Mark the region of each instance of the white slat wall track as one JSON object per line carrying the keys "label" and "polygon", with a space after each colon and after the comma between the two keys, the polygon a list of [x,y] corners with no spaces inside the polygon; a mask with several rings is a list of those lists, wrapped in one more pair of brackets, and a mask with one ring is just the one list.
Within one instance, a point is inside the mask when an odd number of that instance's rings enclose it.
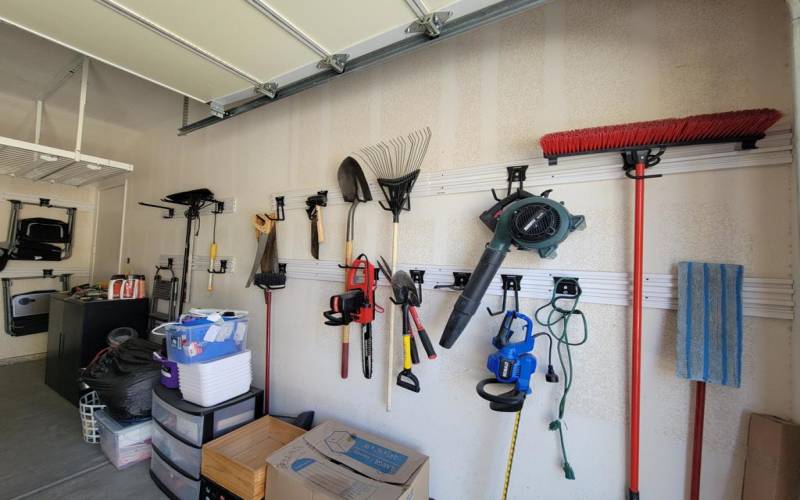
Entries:
{"label": "white slat wall track", "polygon": [[[546,159],[542,156],[514,161],[429,172],[422,170],[413,191],[414,198],[440,195],[479,192],[488,192],[490,188],[505,190],[507,174],[505,166],[529,164],[524,187],[535,192],[536,187],[540,188],[563,184],[611,180],[625,178],[619,154],[608,153],[572,157],[560,159],[557,166],[549,166]],[[757,149],[739,150],[735,144],[720,144],[685,146],[668,148],[660,164],[653,169],[653,173],[668,175],[707,171],[753,167],[785,165],[792,163],[792,132],[788,130],[773,131],[759,142]],[[328,205],[344,204],[343,198],[338,186],[311,187],[272,193],[273,209],[276,196],[284,196],[286,210],[305,209],[305,199],[319,190],[328,190]],[[375,198],[381,199],[380,189],[375,180],[370,180],[370,188]],[[365,174],[372,178],[372,173],[365,169]]]}
{"label": "white slat wall track", "polygon": [[[544,270],[504,267],[498,272],[487,291],[487,295],[503,295],[500,274],[523,275],[520,297],[529,298],[548,299],[551,295],[555,277],[578,277],[583,291],[582,300],[589,303],[623,306],[631,305],[631,277],[628,273],[570,270]],[[793,282],[791,278],[775,278],[745,277],[743,284],[743,314],[748,316],[792,320],[794,315]],[[344,282],[344,273],[336,261],[320,261],[309,259],[282,259],[287,265],[287,278],[292,279],[338,282]],[[677,277],[669,274],[644,274],[644,307],[673,310],[677,308]],[[473,270],[454,266],[401,264],[397,268],[407,270],[416,269],[425,270],[423,289],[453,293],[449,290],[433,290],[434,285],[445,285],[453,282],[453,272],[469,272]],[[383,275],[377,284],[389,286]]]}

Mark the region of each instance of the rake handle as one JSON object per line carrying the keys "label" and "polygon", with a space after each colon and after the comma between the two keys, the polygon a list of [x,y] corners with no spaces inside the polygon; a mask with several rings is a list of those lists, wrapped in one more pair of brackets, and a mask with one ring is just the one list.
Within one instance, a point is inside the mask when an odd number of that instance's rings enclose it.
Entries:
{"label": "rake handle", "polygon": [[[396,307],[389,307],[388,357],[387,363],[386,394],[387,398],[386,403],[386,410],[391,412],[393,382],[394,378],[394,348],[395,340],[394,336],[395,330],[395,315]],[[397,268],[397,252],[399,232],[399,223],[396,219],[393,223],[392,242],[391,267],[392,271]]]}

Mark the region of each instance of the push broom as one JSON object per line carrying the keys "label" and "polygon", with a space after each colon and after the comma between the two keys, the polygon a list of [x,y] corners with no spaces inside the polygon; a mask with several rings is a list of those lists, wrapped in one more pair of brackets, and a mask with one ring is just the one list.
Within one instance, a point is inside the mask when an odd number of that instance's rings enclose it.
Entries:
{"label": "push broom", "polygon": [[639,498],[639,442],[642,308],[643,303],[642,278],[644,215],[644,181],[661,175],[647,175],[645,170],[658,164],[667,147],[687,145],[719,143],[741,143],[743,149],[753,149],[757,141],[763,138],[766,130],[780,119],[782,113],[773,109],[753,109],[593,128],[553,133],[543,136],[540,141],[544,155],[552,166],[562,157],[605,152],[621,152],[625,175],[635,181],[635,193],[632,340],[631,345],[632,351],[630,421],[630,448],[629,499],[634,500]]}

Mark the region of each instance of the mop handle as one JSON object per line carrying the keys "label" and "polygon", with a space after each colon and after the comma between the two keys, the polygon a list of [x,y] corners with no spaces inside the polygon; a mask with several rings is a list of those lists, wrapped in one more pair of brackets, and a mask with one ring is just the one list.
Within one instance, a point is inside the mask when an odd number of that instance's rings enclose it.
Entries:
{"label": "mop handle", "polygon": [[704,428],[704,413],[706,386],[705,382],[696,382],[695,405],[695,413],[693,443],[693,454],[691,478],[690,500],[700,500],[700,494],[703,434]]}

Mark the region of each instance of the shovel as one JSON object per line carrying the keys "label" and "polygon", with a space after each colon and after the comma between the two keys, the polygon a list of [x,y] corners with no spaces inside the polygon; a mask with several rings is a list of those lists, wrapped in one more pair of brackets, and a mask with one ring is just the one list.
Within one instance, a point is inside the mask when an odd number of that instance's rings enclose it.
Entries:
{"label": "shovel", "polygon": [[[345,257],[345,267],[352,264],[352,256],[354,233],[355,211],[359,203],[364,203],[372,200],[372,196],[365,176],[360,166],[356,160],[349,156],[341,162],[337,175],[338,183],[345,202],[352,203],[348,213],[346,234]],[[349,337],[350,329],[349,325],[344,325],[342,332],[341,377],[347,379],[349,364]]]}

